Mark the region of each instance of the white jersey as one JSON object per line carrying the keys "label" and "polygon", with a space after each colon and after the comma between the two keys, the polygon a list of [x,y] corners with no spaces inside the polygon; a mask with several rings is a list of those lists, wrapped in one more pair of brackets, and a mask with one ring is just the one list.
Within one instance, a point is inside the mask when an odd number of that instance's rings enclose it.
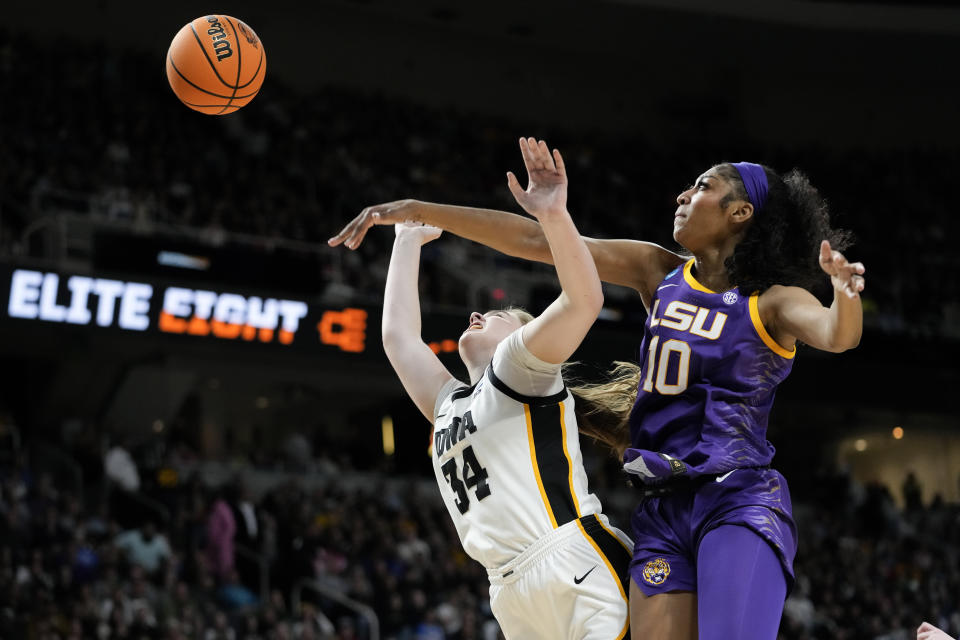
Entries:
{"label": "white jersey", "polygon": [[589,491],[580,448],[573,398],[563,383],[559,365],[549,364],[533,356],[522,342],[522,330],[517,330],[498,345],[491,364],[474,388],[453,379],[442,388],[435,404],[432,452],[434,471],[445,503],[467,554],[491,570],[510,562],[540,538],[571,521],[602,511],[598,498]]}

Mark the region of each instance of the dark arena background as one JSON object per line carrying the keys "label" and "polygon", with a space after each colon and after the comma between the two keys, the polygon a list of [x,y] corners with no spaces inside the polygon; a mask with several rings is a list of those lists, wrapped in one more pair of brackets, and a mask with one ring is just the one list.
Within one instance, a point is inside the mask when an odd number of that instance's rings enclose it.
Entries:
{"label": "dark arena background", "polygon": [[[406,197],[519,211],[505,185],[506,170],[524,175],[516,140],[522,135],[542,137],[565,153],[570,179],[570,212],[585,235],[645,239],[676,248],[669,234],[676,195],[713,162],[747,159],[805,171],[829,201],[836,222],[857,236],[847,255],[866,264],[865,331],[859,348],[836,356],[801,347],[794,371],[779,393],[768,436],[778,449],[775,465],[789,478],[800,534],[796,586],[785,604],[780,639],[906,640],[924,619],[960,634],[960,421],[957,402],[960,347],[960,254],[953,243],[958,234],[960,9],[952,2],[626,0],[474,3],[382,0],[133,3],[101,0],[75,3],[7,2],[0,18],[0,362],[0,638],[361,638],[493,640],[501,634],[489,610],[485,570],[465,556],[438,494],[427,454],[430,427],[403,393],[380,347],[380,308],[393,230],[375,227],[356,253],[325,242],[367,205]],[[446,235],[426,248],[421,272],[425,337],[457,371],[456,344],[469,312],[519,303],[538,313],[558,292],[554,272]],[[268,55],[266,79],[258,97],[237,113],[217,118],[189,111],[171,92],[164,73],[165,49],[179,28],[208,10],[240,17],[257,31]],[[605,309],[575,358],[588,378],[616,359],[636,359],[645,315],[637,294],[605,285]],[[585,441],[587,471],[613,522],[627,531],[635,498],[616,462]],[[268,329],[248,330],[175,313],[224,300],[233,309],[263,311]]]}

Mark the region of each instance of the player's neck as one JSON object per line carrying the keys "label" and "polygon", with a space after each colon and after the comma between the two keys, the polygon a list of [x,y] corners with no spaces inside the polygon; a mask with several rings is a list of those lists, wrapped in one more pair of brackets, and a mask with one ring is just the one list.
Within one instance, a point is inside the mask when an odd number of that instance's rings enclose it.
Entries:
{"label": "player's neck", "polygon": [[695,260],[693,270],[693,275],[700,284],[714,291],[726,291],[732,287],[725,263],[727,258],[733,254],[735,243],[725,246],[708,248],[694,253]]}
{"label": "player's neck", "polygon": [[[472,349],[468,349],[461,351],[461,359],[466,367],[468,374],[471,386],[476,384],[483,376],[486,369],[490,364],[492,360],[496,345],[488,349],[484,346],[473,344]],[[483,351],[483,353],[478,353],[475,351]]]}
{"label": "player's neck", "polygon": [[483,376],[485,370],[489,363],[489,362],[482,364],[468,364],[467,367],[468,374],[471,386],[475,385]]}

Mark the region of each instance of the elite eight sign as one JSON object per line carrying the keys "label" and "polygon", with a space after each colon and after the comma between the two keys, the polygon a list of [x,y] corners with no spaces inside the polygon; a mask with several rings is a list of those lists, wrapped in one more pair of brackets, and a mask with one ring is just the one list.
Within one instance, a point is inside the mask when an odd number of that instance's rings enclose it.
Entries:
{"label": "elite eight sign", "polygon": [[[302,300],[252,295],[182,286],[13,268],[9,273],[9,292],[6,311],[9,318],[63,324],[118,329],[135,332],[157,331],[162,333],[245,342],[271,343],[282,345],[310,343],[333,346],[343,351],[358,353],[366,349],[367,312],[362,309],[320,309]],[[313,335],[300,337],[305,332]]]}

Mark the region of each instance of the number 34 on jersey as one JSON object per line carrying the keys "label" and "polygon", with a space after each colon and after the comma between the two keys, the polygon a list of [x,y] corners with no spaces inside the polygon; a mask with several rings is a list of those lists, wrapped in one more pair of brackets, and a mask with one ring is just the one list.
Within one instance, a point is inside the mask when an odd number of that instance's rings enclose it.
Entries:
{"label": "number 34 on jersey", "polygon": [[[482,500],[491,494],[488,482],[488,473],[478,460],[472,446],[466,446],[459,456],[453,456],[440,466],[448,485],[456,493],[455,502],[460,514],[466,513],[470,507],[470,499],[468,490],[472,490],[476,500]],[[476,433],[476,428],[470,411],[466,411],[462,419],[455,416],[450,426],[436,431],[434,435],[434,455],[440,456],[471,433]]]}

